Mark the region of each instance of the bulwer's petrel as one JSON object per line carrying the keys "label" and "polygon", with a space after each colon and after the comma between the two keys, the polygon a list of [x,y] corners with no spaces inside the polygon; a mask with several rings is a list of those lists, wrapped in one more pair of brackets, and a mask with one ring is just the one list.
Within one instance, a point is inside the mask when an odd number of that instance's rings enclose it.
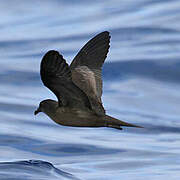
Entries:
{"label": "bulwer's petrel", "polygon": [[62,55],[58,52],[54,50],[48,51],[44,56],[41,63],[40,69],[40,73],[43,84],[53,92],[57,96],[58,102],[50,99],[43,100],[39,105],[38,109],[34,113],[35,115],[40,112],[43,112],[47,115],[54,121],[59,124],[66,126],[83,127],[109,127],[118,129],[122,129],[121,126],[140,127],[132,124],[128,123],[122,121],[107,115],[102,104],[101,98],[102,94],[102,66],[107,56],[109,49],[110,37],[109,32],[105,31],[97,35],[86,43],[85,45],[74,58],[70,66],[66,62]]}

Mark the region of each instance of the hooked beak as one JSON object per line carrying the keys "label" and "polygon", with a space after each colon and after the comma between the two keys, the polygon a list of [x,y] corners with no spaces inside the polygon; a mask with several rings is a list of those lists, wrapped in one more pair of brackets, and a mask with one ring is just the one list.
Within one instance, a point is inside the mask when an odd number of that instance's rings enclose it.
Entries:
{"label": "hooked beak", "polygon": [[42,112],[40,108],[38,108],[35,112],[34,110],[34,115],[36,115],[40,112]]}

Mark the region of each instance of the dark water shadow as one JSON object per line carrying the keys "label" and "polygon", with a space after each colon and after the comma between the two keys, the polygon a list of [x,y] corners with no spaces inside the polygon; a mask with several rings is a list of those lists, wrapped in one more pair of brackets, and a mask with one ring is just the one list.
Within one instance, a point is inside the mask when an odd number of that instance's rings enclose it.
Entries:
{"label": "dark water shadow", "polygon": [[33,138],[20,136],[13,134],[9,135],[11,134],[0,134],[0,146],[6,146],[15,147],[26,146],[36,144],[41,144],[44,142]]}
{"label": "dark water shadow", "polygon": [[36,106],[28,105],[24,105],[16,103],[12,104],[10,103],[6,103],[0,102],[0,110],[5,112],[18,113],[16,112],[24,114],[29,113],[33,114],[33,110],[37,109],[36,108]]}
{"label": "dark water shadow", "polygon": [[16,149],[22,150],[27,152],[31,152],[37,154],[54,157],[76,156],[89,155],[98,155],[124,152],[126,151],[121,149],[105,148],[99,146],[84,144],[64,143],[49,143],[35,139],[16,135],[0,134],[0,146],[7,146],[12,147]]}
{"label": "dark water shadow", "polygon": [[21,86],[26,85],[26,87],[31,87],[37,85],[38,85],[42,82],[40,82],[40,77],[39,73],[31,72],[21,71],[13,70],[9,71],[11,70],[4,72],[0,74],[0,80],[1,84],[5,84],[16,85]]}
{"label": "dark water shadow", "polygon": [[170,134],[168,133],[175,134],[180,134],[180,127],[171,126],[163,125],[157,125],[147,124],[147,123],[141,126],[145,127],[140,130],[132,129],[129,131],[139,134],[153,134],[151,135],[155,134],[153,135],[162,134]]}
{"label": "dark water shadow", "polygon": [[[143,59],[141,60],[128,61],[124,61],[105,63],[103,67],[103,79],[106,80],[117,81],[121,80],[126,79],[130,76],[136,77],[139,76],[156,80],[168,82],[180,83],[180,69],[178,68],[180,64],[179,59],[173,59],[173,63],[169,64],[168,61],[164,60],[162,65],[153,60]],[[0,80],[2,84],[20,85],[33,86],[31,85],[39,86],[39,84],[41,84],[40,76],[38,72],[34,72],[18,71],[12,70],[14,71],[7,71],[3,73],[0,74]]]}
{"label": "dark water shadow", "polygon": [[31,147],[25,146],[27,147],[23,147],[23,150],[30,151],[34,153],[49,156],[55,156],[59,157],[72,156],[95,155],[106,155],[111,154],[124,152],[126,150],[118,149],[108,148],[104,148],[99,146],[84,144],[63,143],[57,143],[59,144],[48,144],[32,145]]}
{"label": "dark water shadow", "polygon": [[178,68],[180,64],[179,59],[173,59],[174,63],[170,64],[166,64],[166,60],[163,61],[163,64],[157,63],[156,61],[152,60],[143,60],[125,61],[117,62],[105,63],[103,69],[103,76],[104,80],[112,80],[110,81],[117,80],[115,81],[120,80],[127,79],[129,76],[133,76],[134,78],[138,76],[140,77],[147,78],[160,81],[176,83],[180,83],[180,69]]}

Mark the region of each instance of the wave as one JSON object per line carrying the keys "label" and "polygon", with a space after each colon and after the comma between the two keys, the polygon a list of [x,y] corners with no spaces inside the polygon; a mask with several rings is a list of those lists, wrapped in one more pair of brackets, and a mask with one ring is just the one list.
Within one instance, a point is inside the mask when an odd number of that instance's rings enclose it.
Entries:
{"label": "wave", "polygon": [[76,180],[81,180],[71,174],[61,170],[55,167],[49,162],[44,161],[40,160],[27,160],[25,161],[5,162],[1,162],[0,165],[0,179],[7,180],[25,180],[23,179],[30,180],[41,180],[39,179],[47,180],[51,179],[52,180]]}

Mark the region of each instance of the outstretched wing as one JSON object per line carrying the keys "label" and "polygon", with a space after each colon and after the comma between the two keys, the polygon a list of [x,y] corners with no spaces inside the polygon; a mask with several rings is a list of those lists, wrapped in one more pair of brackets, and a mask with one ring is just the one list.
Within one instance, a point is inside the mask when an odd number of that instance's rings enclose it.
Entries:
{"label": "outstretched wing", "polygon": [[58,51],[51,50],[46,53],[43,58],[41,62],[40,72],[42,81],[44,85],[50,89],[57,97],[60,105],[72,107],[82,108],[86,107],[90,108],[90,106],[88,98],[84,92],[72,82],[71,73],[69,66],[63,58],[64,57],[57,52]]}
{"label": "outstretched wing", "polygon": [[105,111],[103,107],[101,99],[102,93],[102,66],[107,56],[107,55],[110,45],[109,46],[110,41],[110,37],[109,32],[105,31],[97,35],[85,44],[85,45],[79,52],[73,60],[70,66],[70,68],[72,72],[72,79],[75,84],[81,89],[85,92],[89,99],[92,108],[96,113],[100,115],[104,115]]}

